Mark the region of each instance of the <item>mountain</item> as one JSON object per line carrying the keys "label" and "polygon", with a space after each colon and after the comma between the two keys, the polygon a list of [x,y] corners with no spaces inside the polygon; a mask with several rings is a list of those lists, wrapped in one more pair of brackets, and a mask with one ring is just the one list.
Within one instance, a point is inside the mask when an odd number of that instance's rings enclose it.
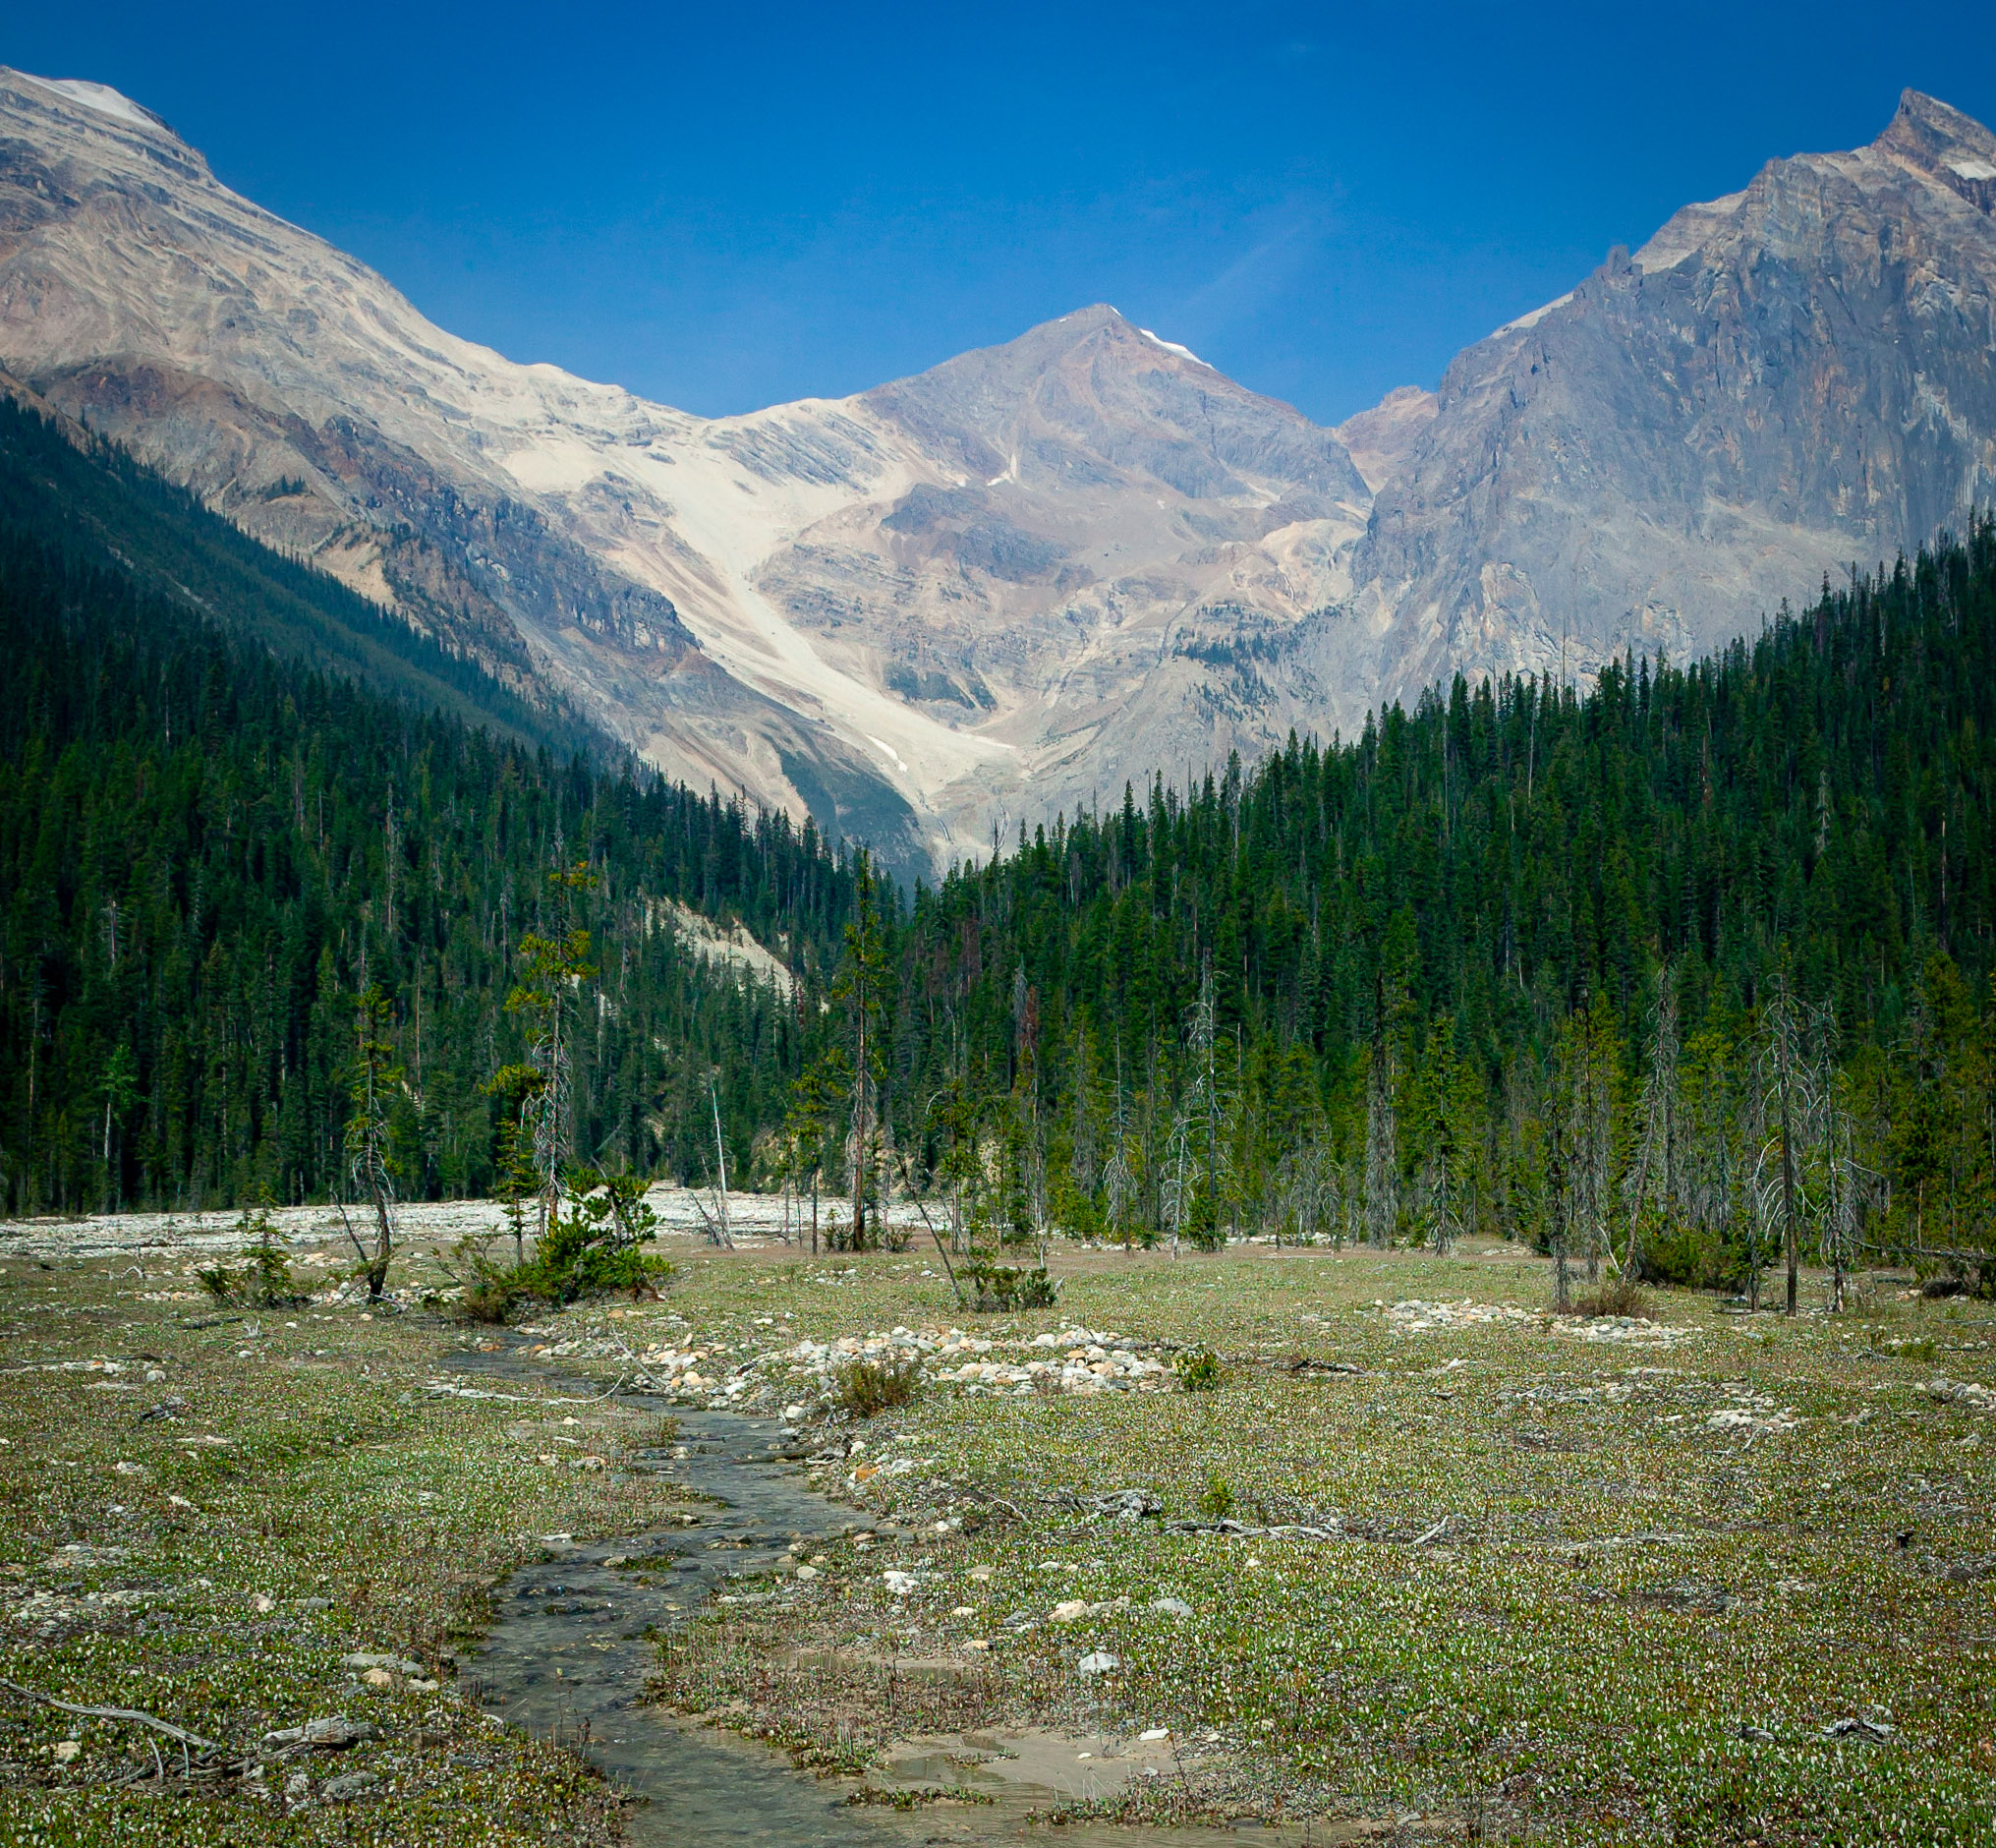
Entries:
{"label": "mountain", "polygon": [[1996,499],[1996,138],[1946,104],[1908,90],[1884,135],[1860,150],[1773,160],[1739,194],[1680,210],[1633,256],[1620,250],[1570,293],[1462,352],[1442,380],[1434,416],[1384,482],[1354,560],[1351,605],[1313,638],[1312,664],[1328,682],[1404,698],[1445,672],[1559,668],[1589,675],[1619,650],[1663,648],[1680,657],[1757,628],[1764,614],[1829,574],[1907,551]]}
{"label": "mountain", "polygon": [[[697,1173],[720,1110],[741,1168],[756,1127],[780,1119],[798,1064],[794,1041],[833,964],[858,875],[812,828],[579,755],[562,757],[510,696],[348,589],[279,558],[138,466],[16,405],[0,402],[0,1209],[338,1196],[358,1004],[371,987],[395,1046],[396,1184],[406,1197],[485,1193],[495,1182],[496,1069],[529,1056],[518,1004],[523,936],[581,927],[598,948],[590,1027],[568,1048],[575,1147],[595,1159]],[[553,890],[548,866],[586,850],[598,879]]]}
{"label": "mountain", "polygon": [[81,425],[118,440],[259,539],[306,556],[491,671],[562,696],[672,776],[814,813],[826,829],[865,835],[908,864],[983,842],[988,818],[1055,806],[1163,762],[1278,737],[1254,704],[1217,693],[1199,650],[1330,602],[1363,523],[1368,491],[1337,437],[1100,308],[863,395],[708,422],[542,366],[520,366],[433,327],[377,274],[230,192],[161,120],[102,86],[0,73],[0,365]]}
{"label": "mountain", "polygon": [[1099,305],[861,394],[707,421],[541,365],[520,365],[439,330],[366,266],[230,192],[162,121],[103,87],[0,72],[0,368],[79,424],[127,447],[247,532],[316,565],[544,710],[568,709],[696,788],[714,784],[870,840],[911,871],[988,848],[992,831],[1119,795],[1122,783],[1266,754],[1294,728],[1324,735],[1454,672],[1557,671],[1585,679],[1627,647],[1693,653],[1743,631],[1843,566],[1911,549],[1996,495],[1996,140],[1958,112],[1911,91],[1871,147],[1773,161],[1740,194],[1680,211],[1648,243],[1457,356],[1434,393],[1408,386],[1332,432]]}
{"label": "mountain", "polygon": [[547,746],[558,762],[580,754],[601,756],[607,740],[562,704],[532,699],[332,577],[274,552],[120,450],[69,423],[18,385],[0,389],[0,525],[18,545],[30,541],[61,560],[66,573],[114,577],[136,594],[170,603],[235,638],[308,668],[362,682],[375,692],[481,726],[516,744]]}

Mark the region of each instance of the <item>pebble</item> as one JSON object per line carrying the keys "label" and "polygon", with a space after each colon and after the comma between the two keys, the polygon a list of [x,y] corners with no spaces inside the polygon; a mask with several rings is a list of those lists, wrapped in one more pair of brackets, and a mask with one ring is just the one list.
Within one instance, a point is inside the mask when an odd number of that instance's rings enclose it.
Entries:
{"label": "pebble", "polygon": [[333,1778],[323,1785],[320,1792],[322,1799],[329,1802],[344,1802],[365,1795],[378,1786],[380,1778],[372,1772],[359,1771]]}

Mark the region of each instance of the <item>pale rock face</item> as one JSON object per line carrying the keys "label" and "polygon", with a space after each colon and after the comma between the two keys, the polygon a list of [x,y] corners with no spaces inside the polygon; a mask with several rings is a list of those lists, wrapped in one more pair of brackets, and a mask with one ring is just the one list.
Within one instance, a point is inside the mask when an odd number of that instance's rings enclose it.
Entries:
{"label": "pale rock face", "polygon": [[444,334],[366,266],[229,192],[164,123],[111,89],[0,71],[0,372],[189,486],[250,533],[316,562],[525,690],[559,697],[662,769],[869,837],[904,868],[930,867],[1056,811],[1278,746],[1291,727],[1324,735],[1451,672],[1560,671],[1582,678],[1628,646],[1684,654],[1739,634],[1847,562],[1888,557],[1996,498],[1996,141],[1959,113],[1913,92],[1870,148],[1774,161],[1740,194],[1679,211],[1646,246],[1457,356],[1435,394],[1410,386],[1329,432],[1099,306],[860,395],[707,421]]}
{"label": "pale rock face", "polygon": [[1393,478],[1434,420],[1438,406],[1437,394],[1417,386],[1401,386],[1390,392],[1376,406],[1359,413],[1335,428],[1334,433],[1344,443],[1369,490],[1376,494]]}
{"label": "pale rock face", "polygon": [[522,366],[438,330],[366,266],[229,192],[165,125],[113,90],[0,72],[0,366],[54,406],[126,444],[262,540],[303,554],[523,686],[553,690],[670,774],[790,808],[884,844],[905,865],[986,846],[988,827],[1120,793],[1123,778],[1257,751],[1283,734],[1293,703],[1232,665],[1234,651],[1341,596],[1370,496],[1338,438],[1100,307],[855,398],[705,421],[542,366]]}
{"label": "pale rock face", "polygon": [[1384,484],[1353,566],[1355,596],[1341,620],[1321,625],[1308,655],[1327,683],[1412,701],[1423,684],[1451,671],[1555,670],[1585,677],[1626,648],[1684,656],[1753,631],[1785,599],[1805,600],[1824,577],[1909,551],[1996,496],[1996,144],[1985,129],[1933,99],[1909,91],[1884,136],[1859,151],[1773,160],[1739,194],[1679,211],[1633,259],[1620,252],[1568,296],[1462,352],[1445,375],[1434,419]]}

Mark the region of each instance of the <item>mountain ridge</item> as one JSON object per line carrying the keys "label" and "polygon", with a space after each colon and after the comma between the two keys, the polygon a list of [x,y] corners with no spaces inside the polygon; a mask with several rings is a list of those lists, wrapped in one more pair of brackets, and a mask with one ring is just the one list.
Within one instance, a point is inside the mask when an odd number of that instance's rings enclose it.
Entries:
{"label": "mountain ridge", "polygon": [[1457,355],[1434,393],[1408,386],[1329,431],[1098,304],[871,390],[706,420],[451,337],[357,260],[230,193],[157,117],[109,90],[0,72],[0,363],[68,416],[127,445],[257,537],[308,557],[523,689],[552,689],[669,776],[813,814],[827,833],[867,837],[908,869],[985,849],[989,831],[1115,795],[1122,781],[1267,752],[1294,729],[1326,735],[1455,672],[1592,674],[1628,649],[1685,654],[1737,635],[1830,568],[1913,548],[1996,495],[1996,382],[1991,375],[1996,142],[1967,116],[1912,91],[1867,148],[1772,160],[1740,192],[1676,211],[1645,244]]}

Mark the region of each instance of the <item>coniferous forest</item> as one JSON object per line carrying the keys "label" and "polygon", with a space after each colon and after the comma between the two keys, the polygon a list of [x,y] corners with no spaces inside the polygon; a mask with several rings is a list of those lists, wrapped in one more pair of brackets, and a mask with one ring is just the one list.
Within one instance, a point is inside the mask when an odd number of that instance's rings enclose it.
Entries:
{"label": "coniferous forest", "polygon": [[[1265,762],[1134,790],[1101,813],[1066,817],[909,894],[877,875],[861,849],[501,724],[219,622],[84,541],[0,526],[0,627],[15,667],[0,695],[0,1182],[11,1212],[322,1198],[343,1187],[357,1047],[379,1046],[394,1184],[406,1198],[486,1192],[562,1162],[706,1180],[719,1130],[732,1174],[839,1195],[839,1238],[864,1244],[888,1194],[922,1193],[973,1243],[1070,1235],[1212,1244],[1237,1234],[1440,1244],[1471,1229],[1677,1281],[1749,1290],[1786,1259],[1844,1266],[1885,1249],[1979,1287],[1996,1177],[1996,899],[1989,855],[1996,722],[1996,527],[1986,522],[1701,662],[1625,661],[1584,689],[1526,678],[1438,690],[1330,746],[1298,739]],[[674,904],[752,932],[793,974],[776,985],[703,954],[674,922]]]}

